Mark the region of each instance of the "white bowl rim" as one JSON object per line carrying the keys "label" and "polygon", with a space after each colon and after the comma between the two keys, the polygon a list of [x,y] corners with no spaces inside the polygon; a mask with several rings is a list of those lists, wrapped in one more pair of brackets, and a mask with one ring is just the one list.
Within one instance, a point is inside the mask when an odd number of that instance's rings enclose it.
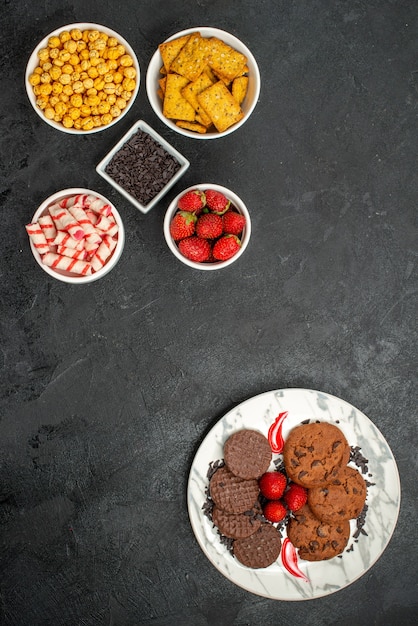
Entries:
{"label": "white bowl rim", "polygon": [[93,274],[86,276],[77,276],[73,274],[57,271],[43,264],[39,253],[35,248],[32,241],[29,238],[30,247],[34,257],[39,266],[48,274],[54,278],[66,283],[75,284],[89,284],[103,277],[116,265],[119,260],[123,250],[125,241],[125,229],[120,215],[113,203],[105,196],[92,189],[78,188],[70,188],[59,191],[53,194],[44,200],[35,212],[32,218],[32,222],[36,222],[37,220],[51,204],[58,200],[75,195],[93,194],[107,203],[112,207],[112,212],[119,227],[117,245],[109,261],[99,270]]}
{"label": "white bowl rim", "polygon": [[157,63],[160,53],[157,47],[148,65],[146,76],[146,89],[149,101],[153,110],[163,123],[175,132],[191,138],[204,140],[221,138],[234,132],[240,128],[248,119],[252,113],[258,102],[260,93],[261,83],[260,73],[256,59],[248,47],[236,36],[224,30],[215,27],[207,26],[200,26],[202,27],[188,28],[174,34],[167,38],[163,43],[168,42],[185,35],[195,32],[199,32],[204,36],[215,36],[221,39],[227,37],[231,46],[236,46],[239,51],[246,55],[252,66],[250,71],[255,80],[255,92],[253,102],[246,112],[244,117],[238,122],[230,127],[225,131],[221,133],[215,131],[208,133],[199,133],[180,128],[162,114],[162,110],[155,106],[158,97],[155,88],[155,75],[151,75],[150,70],[151,66],[161,67],[162,61]]}
{"label": "white bowl rim", "polygon": [[[163,228],[167,245],[173,254],[182,262],[192,268],[205,271],[222,269],[234,263],[244,252],[248,245],[251,234],[251,218],[247,207],[240,197],[230,189],[218,184],[210,183],[199,183],[182,190],[170,203],[165,214]],[[208,263],[200,263],[192,261],[183,256],[172,238],[169,229],[171,220],[176,211],[177,205],[179,198],[189,191],[200,189],[204,191],[208,189],[214,189],[226,195],[232,202],[236,209],[244,214],[246,218],[246,224],[241,242],[241,248],[234,256],[227,260]]]}
{"label": "white bowl rim", "polygon": [[[75,135],[85,135],[100,132],[114,125],[126,115],[133,105],[139,91],[141,79],[141,68],[135,51],[126,39],[116,31],[107,26],[96,23],[86,22],[79,22],[77,23],[67,24],[55,29],[48,34],[36,45],[31,54],[28,61],[25,72],[25,87],[28,98],[33,108],[39,117],[51,127],[62,132]],[[77,28],[83,30],[98,30],[116,38],[125,48],[128,54],[132,56],[136,65],[137,77],[135,89],[127,105],[120,115],[107,125],[83,131],[72,128],[66,128],[61,124],[52,120],[48,120],[43,114],[42,110],[36,105],[35,97],[32,87],[29,83],[29,77],[33,71],[37,66],[38,50],[46,46],[48,39],[53,36],[57,35],[64,31]]]}

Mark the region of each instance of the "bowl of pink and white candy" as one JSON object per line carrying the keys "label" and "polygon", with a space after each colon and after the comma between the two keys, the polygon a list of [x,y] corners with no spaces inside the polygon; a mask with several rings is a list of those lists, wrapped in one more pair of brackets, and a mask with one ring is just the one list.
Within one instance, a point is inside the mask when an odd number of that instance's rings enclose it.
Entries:
{"label": "bowl of pink and white candy", "polygon": [[66,283],[79,284],[90,283],[106,275],[117,263],[123,250],[125,238],[124,226],[117,210],[107,198],[98,192],[82,188],[71,188],[54,193],[42,203],[33,216],[32,221],[25,226],[29,238],[31,249],[36,260],[43,270],[51,276]]}

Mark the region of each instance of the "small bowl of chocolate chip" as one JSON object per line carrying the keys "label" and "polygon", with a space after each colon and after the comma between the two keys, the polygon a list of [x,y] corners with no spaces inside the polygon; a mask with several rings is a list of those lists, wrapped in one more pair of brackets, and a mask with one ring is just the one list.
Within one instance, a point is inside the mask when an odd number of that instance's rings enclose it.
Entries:
{"label": "small bowl of chocolate chip", "polygon": [[139,119],[131,128],[109,152],[96,167],[96,171],[100,175],[139,210],[143,213],[148,213],[183,175],[190,165],[189,161],[144,121]]}

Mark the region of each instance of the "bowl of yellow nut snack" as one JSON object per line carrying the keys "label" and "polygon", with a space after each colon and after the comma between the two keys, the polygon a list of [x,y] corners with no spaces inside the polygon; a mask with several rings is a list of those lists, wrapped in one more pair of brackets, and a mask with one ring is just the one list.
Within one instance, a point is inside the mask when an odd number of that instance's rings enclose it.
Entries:
{"label": "bowl of yellow nut snack", "polygon": [[28,97],[36,113],[47,123],[58,130],[74,134],[83,134],[101,131],[113,125],[125,115],[132,106],[140,87],[140,69],[137,57],[128,42],[116,32],[105,26],[93,23],[75,23],[58,28],[43,39],[34,50],[27,65],[25,80]]}

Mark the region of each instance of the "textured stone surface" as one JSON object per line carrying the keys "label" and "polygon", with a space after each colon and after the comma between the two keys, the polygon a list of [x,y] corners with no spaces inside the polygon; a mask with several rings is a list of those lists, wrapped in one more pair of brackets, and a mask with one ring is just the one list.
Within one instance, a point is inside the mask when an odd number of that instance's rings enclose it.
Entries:
{"label": "textured stone surface", "polygon": [[[71,625],[240,626],[257,624],[366,625],[414,624],[418,615],[416,555],[413,550],[417,495],[416,351],[416,290],[417,108],[418,84],[416,3],[406,0],[196,1],[150,0],[115,3],[56,0],[40,3],[4,0],[1,4],[1,127],[0,192],[2,216],[0,282],[0,622],[6,626]],[[230,408],[257,393],[286,386],[320,389],[349,401],[369,416],[387,438],[399,465],[403,497],[398,527],[385,553],[362,579],[332,596],[310,602],[288,603],[271,601],[245,592],[222,577],[201,552],[189,524],[186,506],[186,483],[191,460],[206,431]],[[250,120],[239,131],[217,141],[190,140],[168,131],[151,110],[145,92],[145,70],[158,43],[179,29],[210,24],[238,35],[258,59],[262,80],[261,98]],[[119,124],[96,135],[76,137],[54,131],[32,111],[24,89],[24,70],[32,49],[45,34],[58,27],[82,20],[102,23],[117,30],[136,49],[143,71],[140,93],[129,115]],[[24,228],[39,204],[52,193],[75,185],[103,192],[118,206],[128,232],[124,254],[113,272],[90,286],[71,286],[50,279],[33,261]],[[223,184],[239,194],[252,212],[253,232],[249,247],[237,263],[219,272],[194,272],[173,258],[162,237],[164,207],[184,187],[205,182]],[[138,212],[96,175],[95,165],[138,118],[148,122],[192,162],[182,182],[146,217]]]}

